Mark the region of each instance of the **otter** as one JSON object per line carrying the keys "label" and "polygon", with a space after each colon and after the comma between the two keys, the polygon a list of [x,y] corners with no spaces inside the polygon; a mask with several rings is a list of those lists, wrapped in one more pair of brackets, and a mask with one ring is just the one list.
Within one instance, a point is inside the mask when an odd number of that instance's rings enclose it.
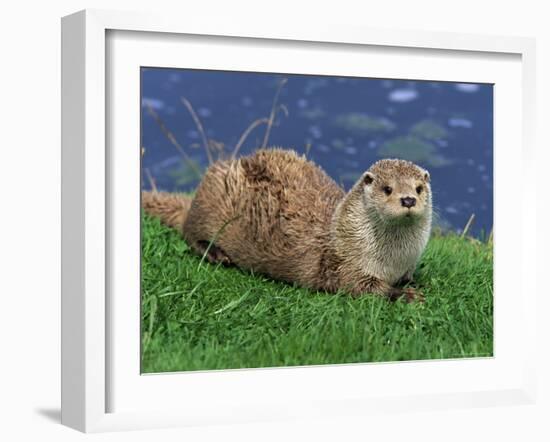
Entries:
{"label": "otter", "polygon": [[142,205],[146,213],[159,217],[165,224],[180,229],[192,250],[214,263],[232,265],[312,289],[330,292],[344,292],[357,296],[367,293],[382,295],[391,300],[402,298],[409,302],[415,300],[423,301],[423,294],[411,287],[402,287],[409,283],[430,235],[432,215],[430,176],[427,171],[411,162],[398,159],[383,159],[376,162],[364,173],[347,193],[317,165],[292,150],[274,148],[259,150],[249,156],[214,163],[208,168],[193,197],[160,192],[142,192]]}

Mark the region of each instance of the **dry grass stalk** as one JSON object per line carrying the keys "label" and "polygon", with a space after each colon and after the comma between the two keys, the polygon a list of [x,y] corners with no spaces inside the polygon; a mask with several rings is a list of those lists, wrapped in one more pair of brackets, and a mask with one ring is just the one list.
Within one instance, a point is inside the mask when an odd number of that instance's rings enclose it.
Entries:
{"label": "dry grass stalk", "polygon": [[[278,104],[279,97],[283,86],[287,83],[287,79],[285,78],[280,81],[273,100],[270,116],[255,120],[245,129],[234,148],[231,154],[230,158],[235,159],[240,150],[252,131],[262,124],[267,125],[261,147],[266,149],[272,127],[279,111],[283,112],[287,118],[289,114],[288,108],[283,104]],[[180,101],[186,107],[194,121],[201,138],[202,144],[208,159],[209,165],[214,163],[212,152],[216,153],[216,159],[222,159],[224,156],[224,144],[213,140],[209,140],[202,124],[190,101],[184,97],[180,97]],[[164,122],[150,104],[146,104],[147,110],[159,126],[162,132],[175,147],[200,179],[201,171],[195,163],[185,151],[172,132],[167,127]],[[144,152],[144,148],[142,148],[142,156]]]}
{"label": "dry grass stalk", "polygon": [[210,151],[208,139],[205,131],[201,122],[199,118],[190,102],[184,97],[180,97],[181,102],[185,105],[191,115],[200,134],[206,154],[208,159],[209,165],[213,164],[213,159],[212,155]]}
{"label": "dry grass stalk", "polygon": [[494,244],[493,243],[493,229],[495,228],[491,228],[491,229],[487,242],[490,245]]}
{"label": "dry grass stalk", "polygon": [[269,122],[268,118],[261,118],[252,122],[248,127],[242,134],[235,147],[231,155],[231,159],[235,159],[240,149],[252,131],[257,127],[262,124],[266,124]]}
{"label": "dry grass stalk", "polygon": [[475,218],[475,214],[472,214],[469,219],[462,232],[461,237],[462,238],[464,238],[465,237],[473,222]]}
{"label": "dry grass stalk", "polygon": [[282,111],[285,115],[285,117],[289,117],[289,112],[287,106],[283,104],[280,104],[278,107],[278,111]]}
{"label": "dry grass stalk", "polygon": [[144,171],[153,192],[156,193],[158,192],[158,187],[157,189],[156,183],[153,177],[148,168],[145,168]]}
{"label": "dry grass stalk", "polygon": [[196,174],[198,178],[201,176],[201,172],[199,168],[193,160],[189,156],[185,151],[181,145],[177,140],[175,136],[167,127],[164,122],[150,104],[146,104],[146,107],[149,113],[154,119],[160,128],[163,133],[171,143],[178,151],[182,156],[183,158]]}
{"label": "dry grass stalk", "polygon": [[288,117],[288,109],[284,105],[278,106],[277,105],[278,100],[283,86],[289,81],[285,78],[280,81],[280,82],[274,97],[272,106],[264,137],[262,145],[262,148],[266,149],[267,144],[274,121],[276,115],[279,110],[283,110]]}
{"label": "dry grass stalk", "polygon": [[225,157],[224,152],[225,154],[225,143],[212,139],[208,139],[209,147],[211,151],[215,153],[216,159],[217,160],[223,160]]}
{"label": "dry grass stalk", "polygon": [[305,156],[308,157],[311,149],[312,147],[312,143],[310,142],[308,142],[305,147]]}

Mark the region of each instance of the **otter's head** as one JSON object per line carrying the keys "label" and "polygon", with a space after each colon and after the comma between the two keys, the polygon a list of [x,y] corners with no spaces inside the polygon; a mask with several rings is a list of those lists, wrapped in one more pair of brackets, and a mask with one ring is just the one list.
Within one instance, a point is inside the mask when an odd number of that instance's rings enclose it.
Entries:
{"label": "otter's head", "polygon": [[431,198],[430,177],[427,171],[409,161],[394,159],[383,159],[373,164],[362,177],[363,200],[368,211],[374,210],[381,220],[390,224],[408,224],[423,219],[431,218]]}

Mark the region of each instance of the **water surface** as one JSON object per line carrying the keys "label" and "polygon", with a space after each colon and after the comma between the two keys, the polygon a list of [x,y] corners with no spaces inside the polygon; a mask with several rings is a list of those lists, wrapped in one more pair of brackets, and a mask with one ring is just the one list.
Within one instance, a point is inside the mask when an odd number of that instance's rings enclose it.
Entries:
{"label": "water surface", "polygon": [[[493,226],[493,86],[485,84],[273,74],[150,68],[142,68],[141,74],[143,171],[143,188],[150,189],[152,179],[159,189],[169,191],[189,191],[195,188],[199,179],[198,173],[207,167],[208,161],[199,131],[188,109],[182,104],[181,96],[190,101],[215,152],[231,153],[245,129],[256,119],[269,117],[276,92],[282,79],[286,79],[278,100],[280,105],[268,144],[292,148],[307,155],[347,189],[372,163],[381,158],[402,158],[412,160],[430,171],[438,222],[443,228],[461,231],[473,213],[476,217],[470,232],[478,236],[486,235]],[[250,133],[239,154],[248,154],[262,144],[266,125],[261,125]],[[160,128],[159,117],[196,166],[189,165]]]}

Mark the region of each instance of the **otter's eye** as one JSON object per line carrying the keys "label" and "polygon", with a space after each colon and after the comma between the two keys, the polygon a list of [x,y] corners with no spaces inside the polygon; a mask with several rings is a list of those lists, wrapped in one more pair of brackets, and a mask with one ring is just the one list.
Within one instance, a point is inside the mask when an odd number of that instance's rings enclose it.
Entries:
{"label": "otter's eye", "polygon": [[384,189],[382,190],[386,193],[385,194],[389,196],[392,192],[393,190],[390,186],[386,186],[382,188]]}
{"label": "otter's eye", "polygon": [[424,186],[420,185],[416,187],[416,191],[418,195],[419,194],[423,191],[423,187]]}

